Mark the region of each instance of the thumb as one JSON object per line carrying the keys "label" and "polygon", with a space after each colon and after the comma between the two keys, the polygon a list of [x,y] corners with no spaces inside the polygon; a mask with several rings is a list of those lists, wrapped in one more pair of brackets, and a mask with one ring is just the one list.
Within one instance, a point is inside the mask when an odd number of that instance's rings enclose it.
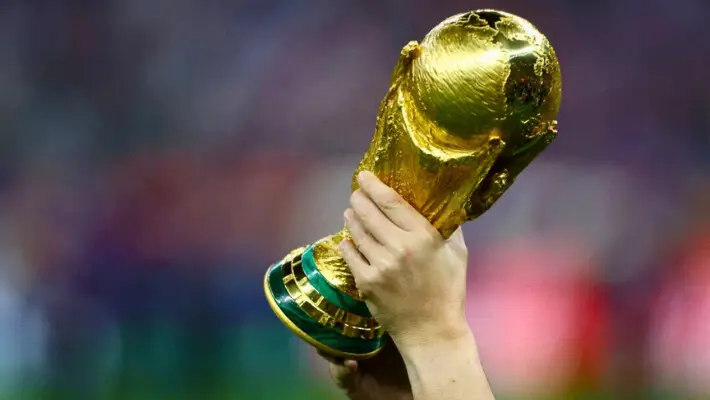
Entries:
{"label": "thumb", "polygon": [[450,243],[458,247],[466,248],[464,236],[462,229],[462,227],[458,227],[447,240]]}
{"label": "thumb", "polygon": [[466,245],[464,236],[461,227],[459,227],[453,233],[446,241],[450,248],[460,256],[465,258],[468,257],[468,251]]}

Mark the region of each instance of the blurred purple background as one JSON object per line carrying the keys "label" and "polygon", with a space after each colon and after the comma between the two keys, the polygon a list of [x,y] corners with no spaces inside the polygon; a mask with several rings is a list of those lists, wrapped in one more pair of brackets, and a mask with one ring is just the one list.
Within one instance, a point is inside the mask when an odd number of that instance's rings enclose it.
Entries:
{"label": "blurred purple background", "polygon": [[8,0],[0,3],[0,247],[0,399],[338,399],[328,385],[321,362],[277,321],[264,301],[261,280],[266,267],[290,250],[339,229],[349,190],[350,176],[370,140],[377,110],[401,46],[422,36],[444,17],[477,8],[500,8],[528,18],[550,38],[563,68],[563,97],[558,139],[488,214],[465,228],[471,255],[469,315],[494,387],[501,399],[649,399],[710,398],[710,30],[710,3],[705,0],[542,0],[440,1],[139,0]]}

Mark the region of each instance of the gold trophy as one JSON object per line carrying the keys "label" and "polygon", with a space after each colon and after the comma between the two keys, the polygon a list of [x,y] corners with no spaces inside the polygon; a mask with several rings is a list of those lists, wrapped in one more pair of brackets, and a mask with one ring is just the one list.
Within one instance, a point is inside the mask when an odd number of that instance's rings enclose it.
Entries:
{"label": "gold trophy", "polygon": [[[380,107],[373,139],[353,177],[352,190],[359,188],[355,177],[361,170],[369,170],[394,189],[419,211],[447,238],[462,224],[481,215],[510,187],[516,176],[557,136],[555,116],[559,110],[561,95],[560,68],[554,51],[547,39],[529,22],[515,15],[495,10],[479,10],[449,17],[427,34],[421,43],[410,42],[403,48],[391,77],[390,87]],[[349,235],[345,230],[293,251],[267,271],[264,284],[267,299],[279,319],[300,338],[331,356],[353,359],[364,359],[376,355],[384,344],[384,330],[371,315],[357,289],[352,275],[340,255],[338,243]]]}

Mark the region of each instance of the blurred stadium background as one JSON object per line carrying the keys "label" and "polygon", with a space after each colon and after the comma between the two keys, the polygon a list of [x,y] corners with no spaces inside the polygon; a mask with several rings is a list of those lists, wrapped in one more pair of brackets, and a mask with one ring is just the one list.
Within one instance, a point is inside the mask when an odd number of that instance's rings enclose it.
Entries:
{"label": "blurred stadium background", "polygon": [[703,0],[488,0],[331,1],[256,0],[6,0],[0,10],[0,400],[336,399],[317,357],[282,327],[263,300],[261,280],[266,267],[291,249],[339,229],[352,172],[370,140],[377,108],[402,44],[420,37],[446,16],[476,8],[500,8],[525,16],[550,37],[563,67],[563,101],[559,138],[490,212],[465,228],[471,254],[469,314],[492,382],[501,399],[710,399],[710,28],[710,2]]}

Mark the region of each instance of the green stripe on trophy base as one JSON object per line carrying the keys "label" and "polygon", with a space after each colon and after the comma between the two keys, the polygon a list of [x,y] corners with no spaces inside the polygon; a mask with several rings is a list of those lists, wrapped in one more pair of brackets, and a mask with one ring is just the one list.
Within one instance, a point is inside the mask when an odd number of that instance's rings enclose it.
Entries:
{"label": "green stripe on trophy base", "polygon": [[310,283],[326,300],[342,309],[364,317],[372,317],[365,303],[354,298],[331,285],[322,274],[318,270],[313,255],[313,246],[309,246],[302,255],[302,267]]}
{"label": "green stripe on trophy base", "polygon": [[358,360],[366,359],[374,356],[380,351],[386,342],[384,337],[368,340],[352,338],[341,335],[330,328],[321,325],[315,320],[306,314],[288,294],[284,285],[281,263],[272,266],[267,272],[264,283],[266,297],[271,307],[281,321],[298,336],[319,350],[333,357]]}

